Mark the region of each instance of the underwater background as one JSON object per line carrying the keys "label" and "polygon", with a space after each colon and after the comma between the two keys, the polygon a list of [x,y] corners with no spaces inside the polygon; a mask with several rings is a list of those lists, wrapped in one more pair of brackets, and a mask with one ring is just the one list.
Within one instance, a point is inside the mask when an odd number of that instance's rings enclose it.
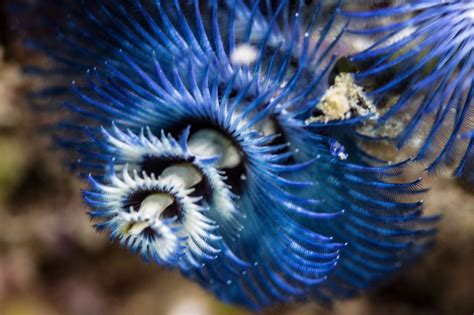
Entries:
{"label": "underwater background", "polygon": [[[25,52],[21,45],[6,32],[6,22],[2,13],[0,24],[2,41],[0,73],[0,315],[19,314],[206,314],[250,314],[246,310],[224,305],[196,285],[182,278],[177,271],[169,271],[152,264],[145,264],[138,256],[125,254],[118,244],[111,244],[104,235],[98,234],[91,228],[80,193],[83,185],[68,174],[53,153],[47,151],[48,141],[39,135],[36,126],[37,115],[20,95],[42,85],[41,78],[22,77],[20,65],[27,61],[40,64],[44,62],[43,58]],[[426,212],[444,212],[444,217],[440,223],[437,245],[418,263],[396,276],[380,289],[353,299],[326,307],[314,303],[297,304],[265,310],[263,314],[470,314],[474,311],[474,245],[474,214],[472,210],[474,195],[472,190],[447,177],[440,176],[432,179],[427,177],[427,186],[432,186],[425,199]]]}

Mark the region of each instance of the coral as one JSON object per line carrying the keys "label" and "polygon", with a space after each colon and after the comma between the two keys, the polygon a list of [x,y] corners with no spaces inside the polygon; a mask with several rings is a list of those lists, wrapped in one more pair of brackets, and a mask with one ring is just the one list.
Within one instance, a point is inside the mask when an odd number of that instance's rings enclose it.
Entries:
{"label": "coral", "polygon": [[322,122],[326,123],[332,120],[341,120],[359,116],[375,116],[371,118],[376,118],[376,115],[370,115],[375,113],[376,110],[373,105],[371,100],[366,97],[361,87],[356,85],[351,74],[343,73],[335,77],[335,82],[332,86],[328,88],[319,104],[314,109],[320,111],[320,115],[316,117],[311,117],[305,121],[308,125],[314,122]]}

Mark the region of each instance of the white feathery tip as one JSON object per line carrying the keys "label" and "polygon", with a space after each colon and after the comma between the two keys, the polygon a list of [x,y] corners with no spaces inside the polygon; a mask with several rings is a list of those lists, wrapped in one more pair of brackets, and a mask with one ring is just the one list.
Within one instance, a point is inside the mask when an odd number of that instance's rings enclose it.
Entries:
{"label": "white feathery tip", "polygon": [[258,52],[256,48],[247,44],[242,44],[238,46],[237,46],[233,52],[232,52],[230,57],[231,61],[232,64],[237,65],[247,65],[253,63],[257,60],[258,56]]}

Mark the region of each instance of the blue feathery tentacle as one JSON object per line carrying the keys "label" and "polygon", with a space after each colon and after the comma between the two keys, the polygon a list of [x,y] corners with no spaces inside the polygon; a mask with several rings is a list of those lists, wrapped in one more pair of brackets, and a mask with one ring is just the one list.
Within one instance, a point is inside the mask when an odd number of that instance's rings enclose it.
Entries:
{"label": "blue feathery tentacle", "polygon": [[470,188],[474,187],[474,133],[466,135],[466,137],[471,137],[468,148],[467,149],[465,155],[462,159],[462,161],[456,169],[455,172],[456,177],[460,179],[462,183],[466,184]]}
{"label": "blue feathery tentacle", "polygon": [[316,156],[317,162],[304,174],[314,181],[315,185],[313,194],[317,194],[323,209],[337,208],[344,209],[344,214],[326,222],[324,226],[319,227],[329,235],[334,235],[335,239],[346,244],[336,269],[330,275],[327,281],[310,289],[311,294],[322,300],[349,297],[378,285],[398,270],[421,255],[431,244],[436,231],[437,216],[422,216],[422,201],[418,201],[418,195],[426,191],[422,186],[421,179],[405,183],[395,183],[387,179],[402,173],[411,161],[403,162],[397,165],[373,167],[348,162],[346,154],[335,140],[324,136],[315,134],[306,126],[296,119],[290,119],[291,114],[282,117],[282,125],[288,140],[296,148],[300,149],[297,160]]}
{"label": "blue feathery tentacle", "polygon": [[[474,5],[472,1],[454,0],[446,1],[428,0],[426,1],[406,1],[386,8],[368,11],[343,11],[343,15],[352,19],[353,25],[348,31],[356,36],[365,36],[373,43],[365,50],[350,57],[352,61],[361,65],[355,77],[361,84],[371,88],[369,95],[376,100],[380,114],[370,135],[381,134],[377,130],[382,129],[396,121],[400,126],[394,132],[393,140],[399,149],[409,148],[416,159],[427,164],[427,171],[431,172],[450,167],[461,167],[469,157],[470,139],[461,136],[473,131],[474,49],[474,29],[473,25]],[[380,25],[377,19],[383,19],[384,24]]]}
{"label": "blue feathery tentacle", "polygon": [[[214,259],[220,250],[217,243],[219,239],[214,233],[217,228],[216,224],[203,215],[204,208],[196,204],[199,198],[190,196],[190,191],[165,180],[157,179],[152,173],[149,177],[145,172],[140,176],[135,169],[131,177],[128,168],[125,166],[120,177],[112,173],[107,184],[102,184],[90,177],[91,190],[84,192],[84,198],[93,210],[90,216],[104,220],[96,224],[98,230],[108,230],[112,239],[119,238],[122,245],[126,246],[133,252],[139,252],[147,260],[153,260],[158,263],[171,266],[178,265],[186,269],[193,265],[200,265],[205,261]],[[176,215],[170,210],[171,216],[164,211],[160,213],[156,213],[143,205],[144,200],[136,200],[141,193],[148,194],[148,197],[155,197],[157,202],[166,202],[164,206],[176,203],[179,210]]]}
{"label": "blue feathery tentacle", "polygon": [[[189,259],[182,259],[178,265],[184,270],[195,268],[203,268],[204,264],[216,274],[225,282],[242,272],[248,264],[238,259],[225,244],[238,238],[241,228],[242,214],[237,210],[234,201],[236,197],[225,183],[223,177],[217,170],[214,165],[216,158],[199,158],[190,153],[186,145],[187,138],[185,133],[183,140],[179,142],[170,136],[165,136],[163,132],[160,138],[155,137],[150,130],[143,131],[138,135],[123,132],[114,126],[111,131],[102,128],[101,133],[102,139],[94,136],[93,141],[103,149],[104,163],[109,159],[113,161],[110,169],[113,174],[107,174],[105,182],[116,182],[115,169],[121,169],[125,172],[122,178],[129,179],[127,175],[129,169],[136,173],[142,173],[144,177],[152,177],[148,181],[164,182],[176,190],[181,183],[171,180],[170,174],[177,171],[183,172],[184,177],[190,179],[193,185],[188,194],[201,196],[190,200],[207,209],[194,217],[186,213],[186,208],[175,210],[179,213],[183,212],[182,217],[179,221],[186,229],[189,234],[196,233],[193,237],[186,235],[187,239],[193,241],[205,234],[210,233],[205,240],[200,240],[199,246],[210,241],[218,249],[213,251],[212,256],[203,255],[207,260],[203,260],[195,254]],[[102,209],[90,212],[93,218],[98,216],[102,218],[106,215],[114,220],[122,218],[115,213]],[[196,194],[200,178],[192,179],[193,175],[198,177],[203,176],[203,181],[206,186],[200,189],[209,189],[210,198]],[[91,192],[85,191],[85,199],[89,201],[88,195],[104,197],[100,195],[100,189],[95,189]],[[209,225],[212,221],[214,225],[208,232],[198,229]],[[133,194],[121,192],[122,199]],[[88,202],[93,209],[97,209],[95,204]],[[141,190],[143,197],[147,191]],[[130,180],[125,184],[134,184]],[[148,188],[148,193],[155,190]],[[188,169],[196,167],[196,171]],[[194,246],[194,250],[202,249]],[[136,203],[141,204],[139,199]]]}
{"label": "blue feathery tentacle", "polygon": [[303,14],[306,7],[301,0],[297,6],[286,0],[280,1],[145,1],[135,0],[111,5],[102,1],[82,1],[80,5],[72,4],[69,22],[59,26],[57,42],[39,41],[34,44],[76,77],[70,93],[63,95],[66,112],[59,125],[58,140],[61,146],[70,151],[69,159],[79,173],[89,178],[91,185],[84,195],[100,228],[107,231],[129,248],[160,264],[179,268],[187,276],[213,292],[222,300],[255,309],[310,296],[321,298],[343,297],[375,285],[421,253],[435,232],[422,214],[422,204],[414,200],[422,190],[420,181],[393,184],[386,178],[399,175],[407,164],[378,167],[353,163],[345,159],[352,154],[335,140],[320,132],[316,123],[307,123],[328,87],[329,71],[334,64],[339,43],[348,23],[334,12],[324,22],[321,1]]}
{"label": "blue feathery tentacle", "polygon": [[[319,214],[310,208],[311,202],[288,191],[306,187],[311,183],[285,179],[286,172],[303,170],[303,166],[282,164],[291,156],[283,144],[272,144],[278,137],[273,134],[266,136],[259,132],[260,125],[264,124],[280,99],[291,91],[290,86],[274,100],[270,100],[280,87],[288,68],[288,58],[282,59],[277,48],[271,53],[275,59],[285,60],[284,64],[257,75],[256,68],[231,64],[229,53],[225,51],[222,37],[215,35],[210,44],[210,32],[199,26],[203,24],[197,7],[194,18],[198,28],[193,32],[186,28],[180,35],[176,27],[167,22],[167,32],[181,38],[188,38],[181,45],[201,44],[194,48],[202,54],[198,56],[189,55],[186,62],[175,61],[170,66],[161,54],[152,54],[150,64],[143,66],[141,61],[121,48],[116,52],[118,60],[107,61],[104,70],[95,69],[87,73],[85,84],[81,87],[74,85],[73,90],[77,99],[65,105],[78,114],[68,124],[83,124],[83,116],[96,121],[95,125],[113,121],[118,126],[135,130],[147,126],[152,130],[184,131],[188,124],[194,136],[202,129],[213,128],[231,139],[240,148],[245,168],[238,178],[237,185],[243,186],[239,201],[241,211],[246,218],[243,233],[237,241],[228,241],[231,251],[244,260],[252,263],[253,271],[245,274],[256,278],[252,284],[260,287],[257,292],[244,292],[243,283],[225,278],[225,286],[215,279],[224,275],[217,275],[212,269],[184,270],[186,275],[200,282],[227,300],[257,307],[263,304],[263,296],[271,296],[265,304],[273,304],[276,298],[287,300],[284,293],[274,297],[275,285],[293,294],[303,294],[302,286],[323,281],[327,273],[334,267],[340,245],[310,229],[305,229],[295,221],[294,216],[305,216],[315,220],[326,220],[330,214]],[[63,142],[78,150],[81,158],[77,164],[81,171],[100,173],[100,166],[111,157],[115,158],[114,164],[123,163],[123,155],[114,150],[107,149],[104,141],[97,141],[80,143],[63,138]],[[256,40],[251,38],[252,31],[246,30],[239,36],[238,32],[233,32],[234,40],[248,44]],[[214,20],[215,33],[220,29],[217,20],[217,7],[214,2],[210,19]],[[104,130],[91,124],[84,130],[87,135],[94,135]],[[234,23],[239,26],[244,23],[245,14],[236,18]],[[215,212],[215,222],[222,222],[224,213]],[[228,293],[235,286],[239,287],[239,295],[233,296]],[[259,49],[263,52],[267,40],[274,36],[268,35]],[[164,20],[171,14],[164,11],[159,16]],[[227,39],[229,46],[237,47],[240,43],[230,43],[232,39]],[[144,152],[137,147],[133,147],[134,154]],[[153,156],[153,150],[147,148],[147,157]],[[155,30],[158,26],[157,21],[150,21]],[[221,235],[228,235],[232,232],[223,229]],[[255,64],[262,69],[265,65],[260,61]],[[191,22],[178,20],[180,26]],[[245,28],[252,29],[253,19]],[[122,132],[119,138],[123,141],[127,139]],[[305,248],[306,255],[300,254],[301,248]],[[236,202],[229,197],[225,202]],[[127,158],[127,163],[138,163],[131,160]],[[290,244],[296,249],[285,248]],[[110,181],[105,175],[102,181]],[[280,227],[274,231],[268,227]],[[258,234],[262,241],[254,239]],[[266,263],[269,268],[261,267]],[[269,25],[267,33],[271,34]],[[90,169],[91,164],[97,167]]]}

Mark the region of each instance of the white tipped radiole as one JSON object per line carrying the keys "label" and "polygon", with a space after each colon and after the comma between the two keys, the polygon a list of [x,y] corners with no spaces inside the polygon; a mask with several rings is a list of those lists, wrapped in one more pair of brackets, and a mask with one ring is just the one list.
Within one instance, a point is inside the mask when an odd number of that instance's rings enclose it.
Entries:
{"label": "white tipped radiole", "polygon": [[[224,182],[223,169],[236,167],[242,162],[238,149],[233,142],[219,132],[211,129],[202,129],[192,133],[189,139],[183,136],[183,141],[178,142],[172,136],[161,133],[161,137],[154,136],[149,129],[138,136],[129,133],[125,134],[116,127],[110,131],[104,130],[108,143],[117,149],[116,154],[123,162],[115,164],[110,168],[112,172],[105,181],[109,184],[96,183],[96,191],[92,191],[92,199],[99,195],[101,199],[93,200],[90,205],[103,207],[102,214],[96,216],[105,220],[99,227],[109,230],[113,238],[117,238],[134,252],[140,252],[145,258],[155,260],[158,264],[175,265],[187,269],[193,266],[200,266],[204,261],[215,258],[219,255],[221,238],[217,232],[219,226],[230,230],[234,238],[242,227],[238,222],[239,215],[234,202],[235,197],[230,191],[230,187]],[[154,160],[158,168],[143,168],[143,160]],[[158,169],[162,160],[168,165],[162,170]],[[203,188],[208,195],[199,195]],[[112,170],[121,170],[118,174]]]}

